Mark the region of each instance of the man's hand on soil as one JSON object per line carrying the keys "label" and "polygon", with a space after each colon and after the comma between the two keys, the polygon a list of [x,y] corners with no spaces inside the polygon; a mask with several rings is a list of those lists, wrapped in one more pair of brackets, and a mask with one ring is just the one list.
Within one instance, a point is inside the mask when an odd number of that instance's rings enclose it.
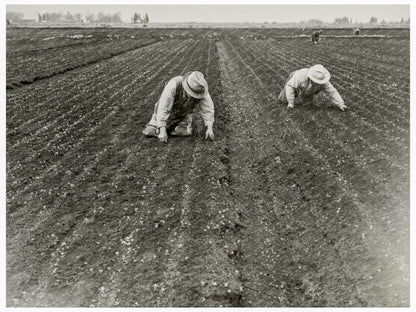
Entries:
{"label": "man's hand on soil", "polygon": [[287,108],[289,109],[293,109],[294,108],[294,104],[288,104]]}
{"label": "man's hand on soil", "polygon": [[339,107],[341,111],[345,111],[346,108],[347,110],[347,106],[343,104],[344,105],[342,105]]}
{"label": "man's hand on soil", "polygon": [[206,132],[205,139],[210,139],[211,141],[214,140],[214,135],[213,131],[212,126],[207,126]]}
{"label": "man's hand on soil", "polygon": [[160,142],[167,143],[167,140],[168,136],[166,130],[166,128],[164,127],[162,127],[158,130],[160,131],[158,137]]}

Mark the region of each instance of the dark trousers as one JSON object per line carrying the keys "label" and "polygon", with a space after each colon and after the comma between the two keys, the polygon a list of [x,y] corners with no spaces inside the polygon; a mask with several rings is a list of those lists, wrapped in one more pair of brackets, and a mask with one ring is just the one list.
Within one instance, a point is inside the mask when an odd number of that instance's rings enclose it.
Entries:
{"label": "dark trousers", "polygon": [[[184,113],[176,111],[171,111],[171,113],[167,121],[167,123],[166,128],[168,133],[174,131],[177,127],[180,128],[184,128],[184,130],[191,127],[192,125],[193,116],[193,112],[188,113]],[[151,120],[148,122],[147,126],[157,127],[157,114],[159,102],[158,101],[155,105]]]}

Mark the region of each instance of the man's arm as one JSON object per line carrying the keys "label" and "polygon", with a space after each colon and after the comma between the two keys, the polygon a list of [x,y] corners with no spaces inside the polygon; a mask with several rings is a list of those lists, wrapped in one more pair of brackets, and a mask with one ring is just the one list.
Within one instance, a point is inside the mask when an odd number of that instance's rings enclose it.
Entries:
{"label": "man's arm", "polygon": [[296,91],[297,90],[301,87],[304,82],[305,79],[307,79],[304,72],[302,70],[298,70],[291,73],[290,72],[289,78],[285,86],[285,91],[286,99],[288,103],[288,108],[293,108],[295,103]]}
{"label": "man's arm", "polygon": [[209,93],[208,93],[206,97],[200,100],[200,102],[201,116],[207,129],[206,132],[206,138],[208,138],[213,139],[214,137],[213,131],[214,115],[215,111],[213,102],[211,97]]}
{"label": "man's arm", "polygon": [[295,89],[292,85],[286,84],[285,89],[286,97],[288,104],[288,108],[292,108],[294,107],[295,99]]}
{"label": "man's arm", "polygon": [[166,85],[160,97],[159,102],[157,113],[157,126],[158,128],[165,127],[171,111],[174,101],[174,99],[176,91],[176,81],[172,78]]}
{"label": "man's arm", "polygon": [[167,139],[168,137],[166,129],[166,124],[170,114],[170,111],[172,107],[174,102],[174,98],[176,91],[176,81],[172,78],[165,87],[160,97],[159,102],[156,119],[157,119],[157,126],[159,129],[159,133],[158,137],[161,142],[167,143]]}
{"label": "man's arm", "polygon": [[347,108],[345,104],[344,105],[344,101],[334,86],[329,82],[328,82],[324,85],[324,89],[325,91],[329,96],[333,104],[338,107],[343,111]]}

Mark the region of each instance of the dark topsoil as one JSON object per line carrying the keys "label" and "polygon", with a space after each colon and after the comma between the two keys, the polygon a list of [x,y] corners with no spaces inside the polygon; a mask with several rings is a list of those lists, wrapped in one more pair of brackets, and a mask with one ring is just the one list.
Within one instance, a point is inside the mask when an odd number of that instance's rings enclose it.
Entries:
{"label": "dark topsoil", "polygon": [[[178,44],[182,39],[161,41],[102,60],[95,71],[85,66],[7,91],[7,306],[24,307],[190,307],[409,307],[409,163],[408,94],[401,91],[391,96],[397,101],[397,120],[384,122],[383,110],[376,108],[371,115],[365,103],[389,101],[371,89],[365,102],[352,102],[345,81],[358,75],[347,62],[353,58],[347,52],[338,72],[331,70],[350,109],[344,113],[330,106],[326,98],[320,98],[322,104],[311,107],[300,106],[290,112],[276,100],[279,89],[299,57],[309,62],[335,62],[326,56],[351,43],[335,41],[309,51],[309,43],[290,41],[282,42],[197,39],[185,45]],[[195,68],[205,73],[216,107],[215,142],[205,141],[202,119],[196,117],[193,137],[170,138],[167,145],[141,135],[163,86],[163,79]],[[409,77],[392,64],[392,72],[405,82]],[[376,80],[373,90],[388,88]],[[260,45],[270,45],[266,52]],[[283,60],[294,64],[285,67]],[[403,141],[395,140],[399,133]]]}

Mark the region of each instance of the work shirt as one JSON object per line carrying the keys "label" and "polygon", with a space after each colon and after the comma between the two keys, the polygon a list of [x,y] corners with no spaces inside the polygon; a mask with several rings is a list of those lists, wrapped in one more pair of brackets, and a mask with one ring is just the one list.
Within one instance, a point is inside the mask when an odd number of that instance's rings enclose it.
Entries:
{"label": "work shirt", "polygon": [[171,79],[166,85],[160,97],[157,107],[156,115],[157,127],[166,127],[169,118],[169,124],[174,118],[178,121],[187,115],[193,113],[195,108],[199,103],[201,116],[204,122],[205,126],[211,125],[212,127],[214,120],[214,105],[210,95],[208,92],[204,98],[198,99],[193,98],[188,95],[183,88],[182,83],[183,76],[178,76]]}
{"label": "work shirt", "polygon": [[285,90],[286,98],[289,104],[294,104],[296,96],[308,97],[312,97],[318,93],[323,90],[330,98],[333,104],[339,107],[343,106],[344,102],[340,95],[334,86],[329,82],[322,84],[313,84],[308,75],[308,68],[304,68],[291,73],[287,82],[286,81]]}
{"label": "work shirt", "polygon": [[316,31],[312,33],[311,38],[312,41],[316,41],[318,40],[320,36],[320,32],[318,31]]}

